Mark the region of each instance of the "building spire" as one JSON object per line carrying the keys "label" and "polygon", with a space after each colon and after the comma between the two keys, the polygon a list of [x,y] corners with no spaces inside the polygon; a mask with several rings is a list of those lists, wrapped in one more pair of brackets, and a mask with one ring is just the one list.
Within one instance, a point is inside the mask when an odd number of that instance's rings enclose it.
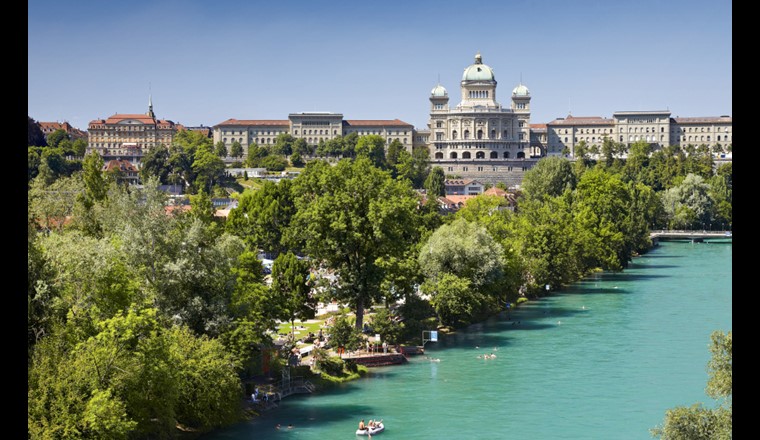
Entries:
{"label": "building spire", "polygon": [[155,119],[155,115],[153,111],[152,97],[152,93],[150,90],[150,82],[149,85],[149,102],[148,104],[149,108],[147,114],[150,117]]}
{"label": "building spire", "polygon": [[480,51],[478,51],[475,56],[475,64],[482,64],[482,57],[480,53]]}

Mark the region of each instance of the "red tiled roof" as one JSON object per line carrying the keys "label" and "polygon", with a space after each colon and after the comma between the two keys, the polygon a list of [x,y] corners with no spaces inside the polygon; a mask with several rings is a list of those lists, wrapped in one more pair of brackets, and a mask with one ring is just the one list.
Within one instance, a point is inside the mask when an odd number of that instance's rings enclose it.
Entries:
{"label": "red tiled roof", "polygon": [[556,119],[545,125],[565,125],[569,126],[576,125],[614,125],[614,120],[610,118],[604,118],[597,116],[589,116],[577,117],[569,115],[564,119]]}
{"label": "red tiled roof", "polygon": [[104,171],[111,171],[115,169],[119,169],[126,172],[138,172],[137,168],[128,161],[123,159],[114,159],[108,161],[104,166]]}
{"label": "red tiled roof", "polygon": [[542,129],[546,130],[547,128],[547,124],[543,123],[545,124],[530,124],[530,128],[536,130]]}
{"label": "red tiled roof", "polygon": [[476,180],[472,179],[447,179],[444,181],[444,185],[468,185],[474,183],[480,184],[480,182]]}
{"label": "red tiled roof", "polygon": [[398,119],[392,120],[345,120],[343,121],[345,125],[354,126],[407,126],[412,127],[412,124],[407,123]]}
{"label": "red tiled roof", "polygon": [[728,122],[732,122],[732,117],[726,116],[722,116],[718,117],[691,117],[677,118],[673,118],[675,122],[680,124],[699,123],[714,123],[719,122],[723,123]]}
{"label": "red tiled roof", "polygon": [[289,126],[289,120],[239,120],[232,118],[215,125],[214,127],[223,126],[227,126],[231,125],[240,126],[259,125],[268,126]]}
{"label": "red tiled roof", "polygon": [[127,119],[134,119],[139,121],[145,124],[153,124],[159,121],[151,117],[144,114],[114,114],[107,119],[104,123],[111,124],[115,124]]}
{"label": "red tiled roof", "polygon": [[508,194],[508,192],[497,187],[491,187],[482,194],[495,196],[506,197]]}
{"label": "red tiled roof", "polygon": [[460,203],[464,204],[467,200],[477,197],[477,195],[446,195],[445,198],[446,199],[452,203],[456,204],[460,204]]}

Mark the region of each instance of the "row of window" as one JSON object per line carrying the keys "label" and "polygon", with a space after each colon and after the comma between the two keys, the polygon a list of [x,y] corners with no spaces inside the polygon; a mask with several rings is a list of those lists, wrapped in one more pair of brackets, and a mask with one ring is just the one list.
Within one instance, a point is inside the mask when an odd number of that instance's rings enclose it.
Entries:
{"label": "row of window", "polygon": [[[481,151],[475,152],[475,159],[486,159],[486,153]],[[461,153],[461,159],[471,159],[472,157],[471,153],[467,151]],[[489,153],[489,159],[498,159],[499,157],[498,152],[493,151]],[[460,158],[457,152],[449,152],[449,159],[456,159]],[[434,156],[436,160],[437,159],[443,159],[445,155],[441,152],[436,152]],[[510,152],[506,151],[502,153],[502,158],[506,159],[510,159]],[[524,158],[525,156],[524,152],[518,152],[516,158]]]}
{"label": "row of window", "polygon": [[489,91],[469,91],[469,98],[489,98]]}

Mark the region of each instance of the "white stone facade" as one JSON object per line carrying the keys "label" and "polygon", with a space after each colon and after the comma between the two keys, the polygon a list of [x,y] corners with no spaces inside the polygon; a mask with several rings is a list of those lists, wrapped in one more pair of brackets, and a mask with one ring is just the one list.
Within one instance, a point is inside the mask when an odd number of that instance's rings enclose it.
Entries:
{"label": "white stone facade", "polygon": [[513,90],[508,107],[503,107],[496,99],[497,82],[490,66],[483,64],[481,55],[477,53],[475,63],[465,68],[460,85],[460,102],[453,109],[449,105],[449,96],[445,88],[439,84],[431,92],[429,100],[431,102],[427,144],[432,160],[446,160],[471,159],[488,161],[530,157],[530,94],[527,88],[521,84]]}

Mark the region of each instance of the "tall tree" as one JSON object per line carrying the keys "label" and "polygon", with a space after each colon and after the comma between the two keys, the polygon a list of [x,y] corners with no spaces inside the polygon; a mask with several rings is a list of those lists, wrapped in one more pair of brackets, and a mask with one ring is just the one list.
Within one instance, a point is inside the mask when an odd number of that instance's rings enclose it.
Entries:
{"label": "tall tree", "polygon": [[293,144],[295,141],[294,137],[288,133],[281,133],[276,137],[275,143],[272,147],[272,153],[274,154],[288,156],[293,153]]}
{"label": "tall tree", "polygon": [[225,166],[223,162],[219,157],[212,153],[210,148],[206,147],[200,147],[196,150],[194,160],[192,166],[193,171],[197,174],[196,185],[198,189],[205,188],[207,192],[211,192],[215,183],[219,181],[223,175]]}
{"label": "tall tree", "polygon": [[388,146],[386,156],[388,165],[394,166],[397,164],[400,152],[405,150],[404,146],[401,143],[398,139],[394,139]]}
{"label": "tall tree", "polygon": [[70,136],[64,129],[58,129],[47,135],[47,145],[51,148],[57,148],[62,141],[66,140],[70,140]]}
{"label": "tall tree", "polygon": [[283,236],[288,227],[295,212],[291,180],[284,179],[277,183],[265,181],[261,188],[254,192],[246,192],[240,198],[238,208],[231,211],[228,217],[225,227],[228,232],[235,234],[245,240],[251,249],[262,249],[268,252],[280,253],[288,249],[283,240]]}
{"label": "tall tree", "polygon": [[[215,144],[214,148],[214,152],[218,157],[222,158],[227,157],[228,153],[225,143],[223,141],[219,141]],[[231,148],[236,147],[235,144],[237,144],[237,147],[241,147],[239,141],[234,141],[231,147]],[[235,148],[236,150],[239,148]]]}
{"label": "tall tree", "polygon": [[699,228],[711,222],[714,208],[714,201],[709,195],[709,186],[701,176],[694,174],[688,174],[681,184],[666,191],[662,194],[664,207],[669,219],[670,227],[683,229],[690,228]]}
{"label": "tall tree", "polygon": [[383,271],[377,262],[380,257],[402,256],[409,241],[414,234],[417,198],[407,181],[393,180],[389,173],[378,169],[366,158],[358,158],[354,161],[342,160],[334,167],[323,161],[310,162],[294,183],[295,203],[297,210],[290,228],[292,240],[305,250],[310,257],[323,261],[339,275],[338,299],[348,302],[356,311],[356,326],[361,329],[365,308],[381,298],[380,284],[383,278]]}
{"label": "tall tree", "polygon": [[141,180],[146,181],[151,177],[157,178],[161,184],[169,184],[169,176],[172,171],[172,168],[169,160],[170,156],[169,150],[163,145],[159,145],[150,148],[141,161],[142,165],[140,169],[140,174]]}
{"label": "tall tree", "polygon": [[385,141],[383,137],[379,135],[367,135],[359,137],[359,138],[356,144],[355,152],[357,157],[368,157],[376,168],[384,169],[387,165],[385,154]]}
{"label": "tall tree", "polygon": [[309,276],[309,265],[307,261],[299,260],[292,252],[281,254],[275,259],[272,268],[272,288],[273,295],[281,309],[280,318],[291,322],[291,331],[294,332],[294,322],[296,318],[303,320],[313,318],[316,310],[316,299],[310,295]]}
{"label": "tall tree", "polygon": [[445,196],[445,175],[443,169],[438,166],[434,166],[425,181],[425,186],[426,192],[431,201],[435,201],[439,197]]}
{"label": "tall tree", "polygon": [[576,178],[573,173],[570,161],[564,158],[555,156],[551,156],[540,159],[530,170],[525,172],[521,186],[522,191],[524,198],[530,198],[555,197],[560,195],[567,189],[574,189],[576,185]]}
{"label": "tall tree", "polygon": [[236,158],[240,158],[243,156],[244,150],[242,146],[239,142],[233,142],[230,148],[229,155]]}

